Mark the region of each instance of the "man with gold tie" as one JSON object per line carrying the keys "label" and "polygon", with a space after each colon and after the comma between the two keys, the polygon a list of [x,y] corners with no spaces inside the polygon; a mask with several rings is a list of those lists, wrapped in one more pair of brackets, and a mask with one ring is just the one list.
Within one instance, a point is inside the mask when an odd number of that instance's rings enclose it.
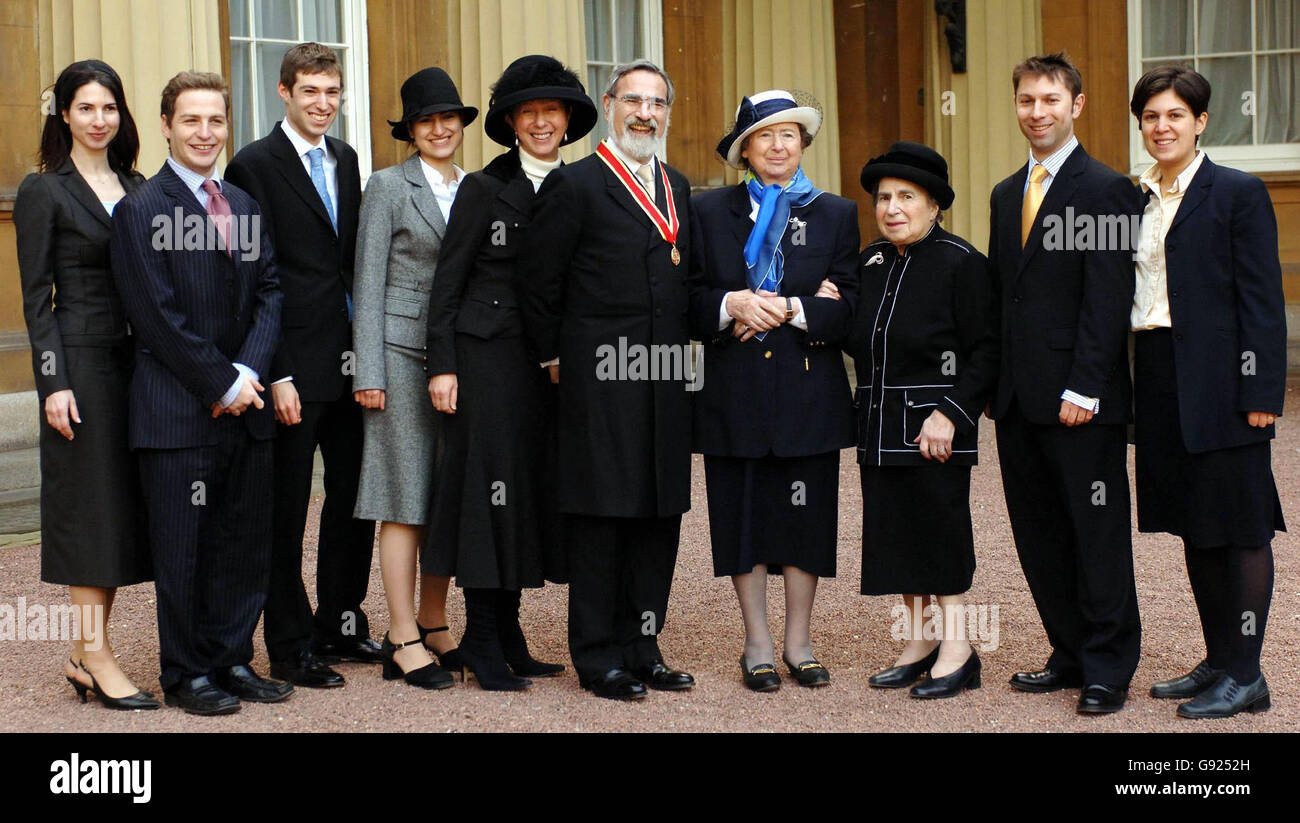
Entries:
{"label": "man with gold tie", "polygon": [[1080,74],[1063,53],[1029,58],[1016,67],[1012,76],[1019,127],[1030,144],[1029,161],[992,192],[989,258],[1000,292],[1002,351],[998,387],[988,413],[995,421],[1006,501],[1019,557],[1053,651],[1042,670],[1015,674],[1010,685],[1026,693],[1082,688],[1077,711],[1086,714],[1113,713],[1123,707],[1140,652],[1140,626],[1133,575],[1125,424],[1131,420],[1131,388],[1127,362],[1127,319],[1134,289],[1133,242],[1127,231],[1101,231],[1103,227],[1130,226],[1141,208],[1135,187],[1124,177],[1088,156],[1072,130],[1085,105]]}

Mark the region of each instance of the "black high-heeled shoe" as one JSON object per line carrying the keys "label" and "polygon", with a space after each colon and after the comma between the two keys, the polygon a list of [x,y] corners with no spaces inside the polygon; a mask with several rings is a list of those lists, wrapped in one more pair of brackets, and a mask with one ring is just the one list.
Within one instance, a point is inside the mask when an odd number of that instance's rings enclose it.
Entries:
{"label": "black high-heeled shoe", "polygon": [[87,692],[93,692],[103,705],[107,708],[122,710],[147,710],[158,709],[161,704],[153,698],[152,694],[137,690],[134,694],[120,698],[113,697],[106,694],[99,685],[96,679],[82,661],[73,662],[70,658],[69,663],[87,674],[91,679],[92,683],[89,687],[72,677],[65,674],[65,678],[73,687],[83,704],[87,702]]}
{"label": "black high-heeled shoe", "polygon": [[514,675],[508,667],[501,647],[496,624],[496,599],[501,590],[493,589],[475,589],[465,588],[464,593],[467,619],[466,632],[461,641],[460,651],[464,666],[463,677],[472,672],[481,688],[491,691],[521,691],[530,687],[533,681]]}
{"label": "black high-heeled shoe", "polygon": [[386,632],[381,647],[384,657],[382,675],[384,680],[388,681],[400,679],[404,680],[407,684],[421,688],[438,690],[451,687],[454,682],[452,675],[431,661],[423,666],[408,672],[403,670],[395,659],[396,652],[402,648],[423,643],[422,639],[413,640],[394,645]]}
{"label": "black high-heeled shoe", "polygon": [[981,674],[982,664],[973,646],[968,658],[958,669],[947,675],[937,678],[932,677],[928,672],[922,682],[912,687],[909,693],[910,697],[921,699],[941,699],[955,696],[965,689],[977,689],[981,687]]}
{"label": "black high-heeled shoe", "polygon": [[875,688],[901,688],[911,685],[934,665],[938,658],[939,650],[937,645],[933,651],[920,660],[912,663],[890,667],[875,674],[868,678],[868,685]]}
{"label": "black high-heeled shoe", "polygon": [[417,629],[420,634],[420,640],[429,652],[435,656],[440,667],[450,672],[463,672],[464,665],[459,648],[453,648],[444,652],[440,652],[427,643],[428,636],[435,633],[449,632],[449,626],[441,626],[428,629],[417,622]]}
{"label": "black high-heeled shoe", "polygon": [[514,675],[521,678],[538,677],[554,677],[565,671],[565,665],[537,661],[530,654],[525,637],[519,622],[519,612],[521,593],[517,591],[503,590],[498,593],[496,610],[498,635],[503,653],[507,664]]}

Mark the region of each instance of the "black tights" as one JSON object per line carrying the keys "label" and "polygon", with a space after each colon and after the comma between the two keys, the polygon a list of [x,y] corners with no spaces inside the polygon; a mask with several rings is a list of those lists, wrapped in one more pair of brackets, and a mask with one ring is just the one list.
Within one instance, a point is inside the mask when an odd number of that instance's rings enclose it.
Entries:
{"label": "black tights", "polygon": [[1198,548],[1185,543],[1185,554],[1189,577],[1198,609],[1207,650],[1207,662],[1211,667],[1223,670],[1244,686],[1260,676],[1260,657],[1274,582],[1274,562],[1270,544],[1254,547],[1221,547]]}

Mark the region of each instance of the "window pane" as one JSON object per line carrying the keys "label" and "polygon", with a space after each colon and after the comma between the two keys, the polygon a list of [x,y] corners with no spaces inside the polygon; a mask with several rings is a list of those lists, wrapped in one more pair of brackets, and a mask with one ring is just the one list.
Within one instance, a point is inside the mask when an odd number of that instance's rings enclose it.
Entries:
{"label": "window pane", "polygon": [[1199,31],[1198,54],[1238,51],[1251,51],[1251,0],[1202,0],[1199,4]]}
{"label": "window pane", "polygon": [[247,6],[247,0],[228,0],[230,20],[230,34],[233,36],[249,36]]}
{"label": "window pane", "polygon": [[1292,0],[1258,0],[1256,12],[1257,49],[1300,48],[1300,7]]}
{"label": "window pane", "polygon": [[1192,54],[1193,49],[1192,24],[1193,15],[1192,0],[1144,0],[1142,12],[1143,57]]}
{"label": "window pane", "polygon": [[284,56],[291,46],[283,44],[257,44],[257,78],[260,108],[258,126],[261,132],[266,133],[275,122],[284,118],[284,104],[277,92],[280,65]]}
{"label": "window pane", "polygon": [[[346,141],[347,115],[349,108],[348,102],[350,93],[345,82],[345,86],[340,96],[338,115],[327,133],[331,136]],[[345,64],[346,51],[342,49],[335,49],[341,65]]]}
{"label": "window pane", "polygon": [[1300,54],[1260,56],[1258,68],[1259,90],[1257,113],[1262,118],[1259,128],[1261,143],[1300,143],[1300,106],[1295,105],[1295,101],[1300,98]]}
{"label": "window pane", "polygon": [[616,27],[617,37],[615,55],[617,62],[621,63],[645,56],[642,35],[642,0],[617,0],[617,7]]}
{"label": "window pane", "polygon": [[601,101],[605,86],[612,72],[608,67],[600,66],[589,66],[587,72],[587,86],[588,94],[594,101],[599,114],[597,123],[591,134],[592,142],[597,142],[608,135],[608,129],[601,106]]}
{"label": "window pane", "polygon": [[231,50],[231,92],[232,98],[231,151],[235,152],[255,139],[255,125],[252,112],[252,90],[249,75],[249,47],[248,43],[232,42],[230,46]]}
{"label": "window pane", "polygon": [[268,38],[294,40],[298,40],[297,19],[297,0],[255,0],[256,26],[256,36],[260,38]]}
{"label": "window pane", "polygon": [[303,35],[306,40],[333,43],[342,41],[341,14],[341,0],[303,0]]}
{"label": "window pane", "polygon": [[611,0],[586,0],[585,19],[587,34],[587,60],[612,62],[614,58],[612,53],[611,30]]}
{"label": "window pane", "polygon": [[1202,141],[1205,145],[1213,146],[1234,145],[1249,145],[1252,141],[1252,117],[1243,113],[1243,94],[1251,89],[1251,58],[1247,57],[1201,59],[1199,70],[1211,84],[1212,92],[1209,108],[1209,120]]}

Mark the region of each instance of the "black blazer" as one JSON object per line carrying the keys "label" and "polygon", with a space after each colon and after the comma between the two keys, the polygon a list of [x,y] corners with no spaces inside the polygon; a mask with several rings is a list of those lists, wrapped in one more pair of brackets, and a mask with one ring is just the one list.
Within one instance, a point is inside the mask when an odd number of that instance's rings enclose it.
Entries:
{"label": "black blazer", "polygon": [[260,206],[263,222],[274,245],[280,288],[283,293],[282,336],[265,383],[291,376],[302,401],[331,401],[351,392],[351,379],[344,371],[344,354],[353,347],[345,297],[352,289],[355,247],[361,191],[357,155],[347,143],[326,135],[327,146],[337,161],[337,234],[302,162],[278,121],[267,136],[242,148],[225,170],[225,179],[252,195]]}
{"label": "black blazer", "polygon": [[886,239],[873,242],[864,249],[860,258],[861,294],[852,332],[844,347],[855,360],[859,464],[875,466],[939,464],[923,457],[916,439],[926,419],[937,408],[956,428],[949,464],[975,465],[978,457],[978,421],[997,379],[1000,345],[993,277],[985,257],[964,240],[935,225],[927,236],[911,245],[903,257]]}
{"label": "black blazer", "polygon": [[1285,393],[1287,333],[1275,214],[1265,184],[1254,176],[1214,164],[1207,156],[1189,184],[1164,242],[1181,429],[1187,450],[1196,453],[1268,440],[1274,436],[1274,427],[1258,428],[1247,424],[1248,411],[1282,414]]}
{"label": "black blazer", "polygon": [[[769,332],[761,342],[756,337],[742,343],[731,335],[731,326],[718,330],[720,307],[725,292],[748,288],[743,250],[754,224],[749,218],[752,208],[747,188],[742,184],[695,195],[692,201],[692,273],[701,284],[691,301],[692,335],[706,342],[702,385],[695,398],[694,451],[727,457],[808,456],[846,448],[854,443],[852,400],[839,342],[849,330],[858,291],[857,259],[859,240],[856,203],[832,194],[822,194],[806,207],[791,210],[791,219],[805,223],[801,244],[794,245],[794,232],[787,229],[781,245],[784,261],[781,295],[801,298],[808,326],[806,333],[786,323]],[[837,284],[842,300],[813,297],[826,277]]]}
{"label": "black blazer", "polygon": [[431,375],[456,372],[455,333],[462,333],[485,339],[519,336],[524,332],[517,294],[516,262],[530,218],[534,189],[521,167],[517,147],[493,159],[483,170],[467,175],[459,186],[445,240],[439,254],[438,271],[431,287],[427,326],[427,371]]}
{"label": "black blazer", "polygon": [[[682,358],[689,357],[688,311],[691,250],[691,212],[689,183],[681,173],[662,165],[674,195],[680,226],[676,244],[682,259],[679,266],[671,263],[669,246],[611,170],[595,154],[550,172],[537,195],[519,259],[520,294],[526,338],[540,361],[560,357],[559,406],[559,508],[564,513],[619,517],[666,517],[690,509],[691,393],[686,390]],[[658,379],[627,379],[638,351],[644,364],[653,353],[668,353],[667,373],[657,368]],[[658,174],[656,198],[663,202],[664,174]],[[622,380],[617,373],[620,361],[628,367]]]}
{"label": "black blazer", "polygon": [[[269,234],[262,223],[259,255],[250,261],[237,251],[233,258],[222,249],[159,249],[154,239],[159,225],[169,226],[180,212],[186,219],[196,214],[206,226],[207,214],[185,184],[165,162],[160,172],[123,199],[116,207],[112,226],[111,257],[114,277],[134,333],[136,359],[130,394],[130,444],[132,448],[174,449],[214,445],[219,442],[216,421],[211,418],[211,408],[227,391],[240,374],[231,363],[240,362],[255,370],[265,382],[279,335],[281,300]],[[270,439],[274,433],[274,418],[268,390],[263,410],[249,408],[241,417],[254,439]],[[228,180],[221,185],[235,220],[260,215],[256,201]]]}
{"label": "black blazer", "polygon": [[[125,340],[129,330],[109,263],[110,216],[70,159],[55,172],[28,175],[19,187],[14,208],[17,250],[23,297],[23,307],[31,348],[36,389],[42,400],[53,392],[70,389],[63,346],[114,346]],[[144,183],[144,177],[135,171],[117,174],[124,191],[128,194]]]}
{"label": "black blazer", "polygon": [[1089,157],[1081,145],[1071,153],[1048,189],[1023,252],[1020,243],[1022,202],[1028,164],[996,185],[991,195],[989,258],[999,293],[1002,334],[1000,375],[992,406],[994,420],[1005,416],[1014,396],[1025,418],[1036,424],[1058,423],[1062,392],[1069,389],[1086,397],[1100,397],[1100,412],[1090,424],[1117,424],[1131,420],[1131,387],[1127,358],[1127,335],[1134,288],[1133,237],[1104,250],[1080,250],[1075,243],[1059,242],[1054,250],[1045,249],[1045,236],[1053,221],[1084,217],[1099,224],[1103,218],[1133,225],[1142,208],[1136,190],[1130,180]]}

